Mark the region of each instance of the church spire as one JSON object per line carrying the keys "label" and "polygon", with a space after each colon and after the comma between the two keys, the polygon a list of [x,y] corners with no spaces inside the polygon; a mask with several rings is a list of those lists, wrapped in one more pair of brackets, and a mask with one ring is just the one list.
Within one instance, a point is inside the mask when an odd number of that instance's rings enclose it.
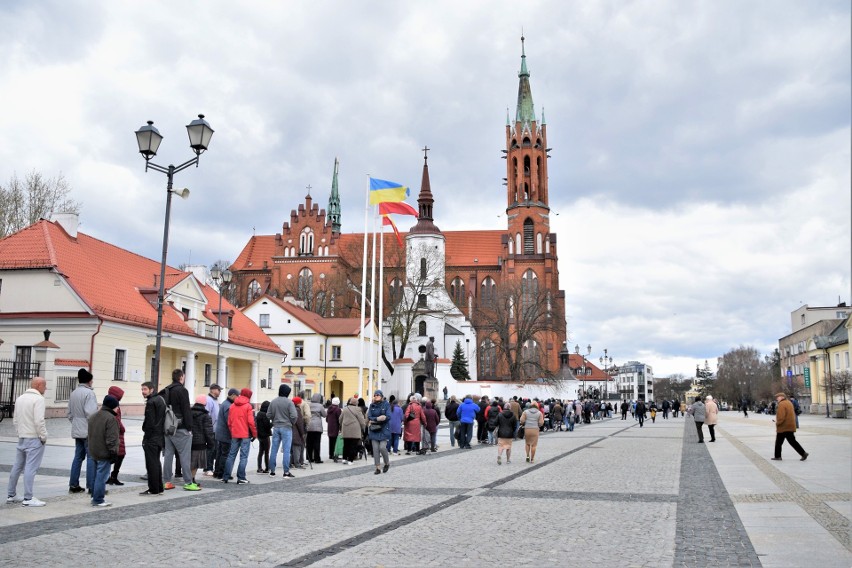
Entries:
{"label": "church spire", "polygon": [[440,230],[433,222],[433,208],[434,200],[431,189],[428,167],[428,158],[427,153],[430,149],[424,146],[424,162],[420,192],[418,196],[418,222],[410,231],[410,233],[432,233],[439,234]]}
{"label": "church spire", "polygon": [[521,68],[518,74],[519,78],[519,85],[517,106],[516,113],[516,122],[521,123],[521,128],[530,127],[531,123],[535,121],[534,107],[530,84],[529,80],[530,74],[527,67],[524,43],[525,39],[522,35],[521,39],[522,45]]}
{"label": "church spire", "polygon": [[335,158],[331,191],[328,203],[328,210],[327,214],[332,228],[332,232],[339,234],[341,229],[341,210],[338,186],[338,174],[339,162],[337,158]]}

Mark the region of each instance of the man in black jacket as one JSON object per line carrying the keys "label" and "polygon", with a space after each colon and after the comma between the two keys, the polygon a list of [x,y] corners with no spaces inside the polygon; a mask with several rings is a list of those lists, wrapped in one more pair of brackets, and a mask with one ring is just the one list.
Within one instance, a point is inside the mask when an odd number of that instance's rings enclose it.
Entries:
{"label": "man in black jacket", "polygon": [[165,444],[164,425],[166,404],[162,397],[154,392],[154,383],[146,382],[141,385],[141,392],[146,401],[142,428],[143,432],[142,444],[148,481],[148,489],[140,494],[156,496],[163,494],[162,467],[160,456]]}
{"label": "man in black jacket", "polygon": [[450,439],[451,447],[455,447],[456,443],[455,432],[460,426],[459,418],[457,413],[459,404],[454,394],[447,403],[445,409],[445,415],[449,423]]}
{"label": "man in black jacket", "polygon": [[95,479],[92,494],[92,506],[107,507],[112,504],[104,500],[106,480],[109,476],[111,465],[118,455],[119,445],[119,428],[115,410],[119,404],[119,400],[108,394],[103,400],[102,408],[89,418],[88,425],[88,449],[95,463]]}
{"label": "man in black jacket", "polygon": [[172,383],[163,389],[159,394],[172,409],[178,421],[178,425],[174,434],[165,436],[164,460],[163,467],[164,489],[174,489],[173,478],[172,460],[176,454],[180,462],[185,489],[194,491],[191,472],[192,417],[188,391],[184,386],[185,374],[181,369],[175,369],[172,374]]}

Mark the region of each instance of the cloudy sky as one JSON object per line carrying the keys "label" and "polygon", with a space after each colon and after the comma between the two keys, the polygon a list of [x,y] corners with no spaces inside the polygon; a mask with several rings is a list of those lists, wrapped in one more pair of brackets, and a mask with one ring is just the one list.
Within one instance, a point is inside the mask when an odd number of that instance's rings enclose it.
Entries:
{"label": "cloudy sky", "polygon": [[177,187],[190,187],[191,199],[173,203],[169,264],[234,259],[252,234],[274,234],[308,192],[325,205],[335,157],[339,157],[344,231],[361,231],[365,174],[419,186],[423,145],[428,145],[437,224],[444,230],[505,227],[504,160],[506,109],[516,103],[522,27],[537,114],[545,113],[551,152],[549,184],[571,343],[591,344],[594,361],[607,348],[617,364],[631,359],[653,364],[656,376],[685,373],[741,344],[768,353],[790,329],[790,312],[804,303],[822,306],[850,300],[850,106],[850,10],[849,1],[713,1],[251,2],[30,2],[10,0],[0,5],[0,184],[35,169],[48,176],[64,174],[82,205],[82,231],[153,258],[160,258],[166,177],[145,170],[132,132],[151,119],[165,137],[156,162],[177,164],[191,157],[184,126],[202,112],[216,131],[199,168],[177,174]]}

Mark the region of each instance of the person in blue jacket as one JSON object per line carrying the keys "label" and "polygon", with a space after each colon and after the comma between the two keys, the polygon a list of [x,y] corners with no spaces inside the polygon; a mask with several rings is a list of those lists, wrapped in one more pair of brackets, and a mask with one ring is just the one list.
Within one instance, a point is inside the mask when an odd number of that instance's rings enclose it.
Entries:
{"label": "person in blue jacket", "polygon": [[473,428],[473,423],[475,422],[476,416],[480,411],[479,406],[473,402],[469,395],[458,408],[457,412],[460,423],[459,429],[460,429],[459,447],[463,449],[471,449],[470,443],[472,438]]}
{"label": "person in blue jacket", "polygon": [[389,422],[390,438],[389,438],[386,446],[388,451],[395,455],[399,455],[398,445],[402,432],[402,426],[404,415],[402,408],[397,403],[392,394],[390,402],[390,417]]}
{"label": "person in blue jacket", "polygon": [[[390,438],[390,423],[391,411],[389,403],[384,399],[382,390],[376,390],[373,395],[373,399],[367,411],[368,430],[368,438],[371,442],[375,468],[375,474],[387,473],[389,467],[389,455],[387,447],[387,443]],[[384,467],[380,468],[380,456],[384,462]]]}

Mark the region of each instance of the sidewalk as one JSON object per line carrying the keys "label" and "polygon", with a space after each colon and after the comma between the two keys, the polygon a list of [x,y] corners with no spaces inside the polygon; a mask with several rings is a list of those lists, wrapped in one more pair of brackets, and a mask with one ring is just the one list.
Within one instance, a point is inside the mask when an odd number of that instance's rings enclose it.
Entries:
{"label": "sidewalk", "polygon": [[[611,419],[578,426],[574,432],[542,433],[535,464],[524,463],[522,442],[515,441],[512,463],[497,466],[495,448],[475,445],[473,450],[450,449],[446,428],[439,432],[440,451],[426,456],[395,456],[388,474],[373,476],[372,460],[348,467],[327,461],[311,470],[296,470],[294,481],[256,474],[256,444],[248,466],[249,486],[202,481],[202,492],[167,491],[164,497],[142,497],[141,420],[126,419],[128,453],[120,477],[128,485],[109,489],[113,507],[101,511],[88,506],[88,497],[67,494],[68,472],[73,452],[67,420],[49,421],[50,438],[34,493],[49,504],[39,510],[6,505],[0,518],[0,565],[15,565],[20,550],[27,550],[27,562],[51,565],[156,566],[203,562],[210,566],[445,566],[450,559],[458,566],[481,566],[499,561],[524,566],[560,565],[575,557],[590,565],[651,566],[852,567],[850,532],[852,512],[852,421],[802,415],[797,437],[811,456],[805,463],[787,446],[781,462],[770,461],[774,443],[773,417],[722,412],[715,443],[698,444],[692,419],[649,420],[641,430],[634,420]],[[0,423],[0,483],[5,486],[15,449],[10,420]],[[537,517],[536,530],[518,529]],[[187,532],[165,530],[176,525],[193,527]]]}

